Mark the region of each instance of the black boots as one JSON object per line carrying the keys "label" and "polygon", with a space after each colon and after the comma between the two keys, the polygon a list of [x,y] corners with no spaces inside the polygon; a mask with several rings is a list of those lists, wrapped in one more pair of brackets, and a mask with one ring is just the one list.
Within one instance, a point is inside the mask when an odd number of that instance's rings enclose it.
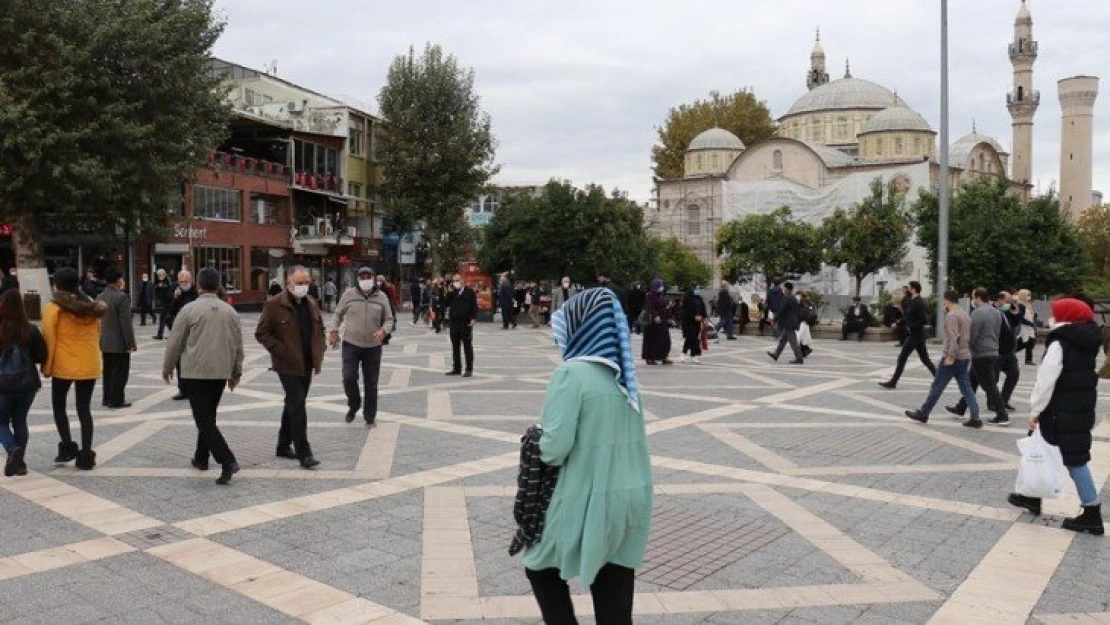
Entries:
{"label": "black boots", "polygon": [[55,460],[55,464],[62,464],[73,460],[77,458],[79,451],[79,447],[76,442],[71,441],[69,442],[59,442],[58,447],[58,454]]}
{"label": "black boots", "polygon": [[216,480],[216,484],[221,485],[227,485],[230,483],[232,476],[240,471],[240,467],[237,462],[233,460],[230,463],[223,465],[220,477]]}
{"label": "black boots", "polygon": [[4,475],[7,477],[26,475],[27,469],[24,459],[25,448],[20,447],[14,447],[7,457],[4,469]]}
{"label": "black boots", "polygon": [[1062,525],[1063,529],[1079,532],[1088,532],[1094,535],[1104,535],[1104,527],[1101,512],[1101,505],[1097,504],[1092,506],[1084,506],[1082,514],[1077,517],[1065,519]]}
{"label": "black boots", "polygon": [[96,455],[95,451],[89,450],[82,450],[78,452],[76,460],[76,468],[80,470],[92,470],[96,464]]}
{"label": "black boots", "polygon": [[1008,497],[1008,502],[1012,505],[1016,507],[1024,508],[1034,515],[1040,515],[1042,502],[1041,498],[1035,498],[1029,497],[1015,493],[1011,493]]}

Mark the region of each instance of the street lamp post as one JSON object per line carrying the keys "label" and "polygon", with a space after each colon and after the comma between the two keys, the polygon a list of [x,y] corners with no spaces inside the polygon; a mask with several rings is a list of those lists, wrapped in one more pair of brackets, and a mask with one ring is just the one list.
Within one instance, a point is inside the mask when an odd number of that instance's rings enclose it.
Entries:
{"label": "street lamp post", "polygon": [[944,294],[947,289],[948,278],[947,274],[949,233],[949,164],[948,75],[948,0],[941,0],[941,25],[940,89],[941,93],[940,112],[940,134],[938,218],[938,247],[936,292],[937,296],[937,306],[935,331],[939,337],[944,315]]}

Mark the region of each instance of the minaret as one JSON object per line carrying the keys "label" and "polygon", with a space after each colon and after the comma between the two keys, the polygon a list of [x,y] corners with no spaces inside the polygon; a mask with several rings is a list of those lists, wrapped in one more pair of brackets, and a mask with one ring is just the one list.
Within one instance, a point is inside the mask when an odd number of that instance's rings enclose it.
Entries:
{"label": "minaret", "polygon": [[1031,179],[1031,169],[1033,118],[1039,103],[1040,93],[1033,89],[1033,65],[1037,55],[1037,42],[1032,39],[1032,20],[1026,1],[1022,0],[1014,25],[1014,39],[1009,45],[1009,55],[1013,68],[1013,90],[1006,95],[1007,107],[1012,118],[1012,165],[1011,180],[1027,185]]}
{"label": "minaret", "polygon": [[1092,152],[1093,134],[1093,111],[1098,91],[1098,78],[1091,76],[1076,76],[1058,81],[1058,91],[1062,115],[1059,197],[1061,211],[1072,221],[1093,204],[1092,193],[1093,163]]}
{"label": "minaret", "polygon": [[811,67],[807,74],[806,85],[811,90],[829,82],[829,75],[826,70],[826,57],[820,39],[820,31],[818,27],[816,35],[814,46],[810,56],[811,62]]}

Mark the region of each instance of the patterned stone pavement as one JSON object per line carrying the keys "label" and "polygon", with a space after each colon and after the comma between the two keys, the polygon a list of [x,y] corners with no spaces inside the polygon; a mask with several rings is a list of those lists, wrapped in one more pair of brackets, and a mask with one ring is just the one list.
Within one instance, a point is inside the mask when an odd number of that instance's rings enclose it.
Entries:
{"label": "patterned stone pavement", "polygon": [[[47,392],[33,406],[28,477],[0,479],[0,623],[232,623],[538,623],[538,615],[519,562],[507,556],[518,436],[536,417],[548,376],[559,360],[546,332],[481,325],[476,336],[477,368],[474,379],[444,378],[450,348],[446,337],[404,324],[386,352],[378,429],[346,423],[337,352],[329,351],[324,373],[312,386],[309,435],[322,466],[314,472],[273,456],[282,392],[252,334],[255,317],[246,315],[248,355],[243,386],[225,397],[220,422],[244,469],[228,489],[213,485],[216,471],[201,474],[188,466],[195,435],[186,405],[169,400],[175,391],[159,380],[162,345],[146,337],[134,359],[129,410],[96,410],[98,468],[89,474],[52,466],[56,441]],[[771,363],[764,354],[770,339],[745,337],[710,349],[702,364],[640,368],[658,493],[653,538],[637,584],[636,623],[1110,623],[1110,540],[1058,530],[1062,515],[1076,510],[1075,496],[1046,503],[1047,517],[1032,519],[1004,503],[1014,479],[1019,428],[968,431],[942,411],[926,427],[910,423],[900,412],[921,402],[929,383],[918,362],[895,392],[874,385],[893,368],[894,346],[822,341],[805,367]],[[1110,469],[1110,426],[1102,422],[1096,433],[1094,474],[1104,486]],[[1023,416],[1035,369],[1026,366],[1014,401]]]}

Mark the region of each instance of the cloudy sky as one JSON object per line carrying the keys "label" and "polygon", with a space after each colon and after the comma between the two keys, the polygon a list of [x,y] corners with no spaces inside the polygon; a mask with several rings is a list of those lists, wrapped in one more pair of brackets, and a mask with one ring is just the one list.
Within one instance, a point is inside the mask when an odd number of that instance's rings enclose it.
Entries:
{"label": "cloudy sky", "polygon": [[[504,182],[542,182],[553,177],[620,187],[641,201],[650,197],[650,149],[668,108],[719,91],[750,87],[779,117],[806,90],[804,79],[815,28],[820,27],[832,78],[842,77],[845,60],[850,58],[853,77],[869,79],[895,90],[939,130],[939,0],[747,0],[743,2],[650,0],[465,0],[217,0],[228,27],[215,52],[221,58],[260,69],[276,58],[279,77],[328,94],[350,96],[374,104],[392,56],[433,41],[475,69],[477,88],[493,121]],[[1011,148],[1010,120],[1003,101],[1013,79],[1006,50],[1019,0],[956,0],[950,2],[951,140],[971,131],[972,123]],[[1046,190],[1058,180],[1060,117],[1055,81],[1071,75],[1107,73],[1106,36],[1110,31],[1110,4],[1105,0],[1029,0],[1040,52],[1033,79],[1043,98],[1035,119],[1034,183]],[[1110,87],[1105,85],[1095,111],[1095,187],[1110,192]]]}

